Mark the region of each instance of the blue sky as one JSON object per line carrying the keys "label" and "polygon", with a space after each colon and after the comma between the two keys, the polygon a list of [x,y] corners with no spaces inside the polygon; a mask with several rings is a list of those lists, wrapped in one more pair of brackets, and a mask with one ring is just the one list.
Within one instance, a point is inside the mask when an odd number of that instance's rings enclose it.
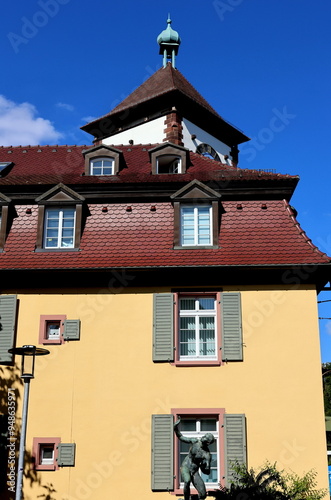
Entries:
{"label": "blue sky", "polygon": [[[298,174],[301,179],[291,202],[298,212],[298,220],[303,228],[321,250],[331,256],[331,211],[330,200],[331,161],[329,151],[331,127],[330,121],[331,39],[331,3],[321,0],[173,0],[167,2],[122,0],[118,2],[102,0],[15,0],[2,6],[2,22],[0,28],[0,39],[2,70],[0,93],[0,145],[52,144],[90,144],[90,136],[80,130],[81,126],[91,119],[107,113],[161,66],[156,37],[165,28],[168,11],[173,21],[172,27],[179,32],[182,40],[176,66],[221,115],[252,138],[252,143],[241,147],[240,168],[272,169],[281,173]],[[331,361],[331,320],[321,320],[320,325],[323,362]],[[331,301],[320,305],[320,316],[331,317]],[[319,300],[331,300],[330,291],[319,294]]]}

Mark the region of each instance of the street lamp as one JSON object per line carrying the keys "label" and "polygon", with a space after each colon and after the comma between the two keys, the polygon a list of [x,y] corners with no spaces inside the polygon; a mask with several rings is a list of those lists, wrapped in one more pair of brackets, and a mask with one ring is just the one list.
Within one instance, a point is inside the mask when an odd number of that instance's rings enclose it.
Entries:
{"label": "street lamp", "polygon": [[24,381],[24,394],[22,414],[22,420],[19,453],[18,468],[15,500],[21,500],[22,486],[24,467],[24,459],[26,435],[28,405],[30,381],[34,376],[35,356],[47,355],[51,352],[46,349],[41,348],[31,345],[25,345],[21,347],[9,349],[8,352],[12,354],[17,354],[22,356],[21,373],[21,377]]}

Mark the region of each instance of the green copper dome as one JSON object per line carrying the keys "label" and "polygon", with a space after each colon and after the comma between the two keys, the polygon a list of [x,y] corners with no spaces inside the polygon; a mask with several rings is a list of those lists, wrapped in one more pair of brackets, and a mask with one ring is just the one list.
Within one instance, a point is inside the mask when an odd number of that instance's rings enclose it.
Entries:
{"label": "green copper dome", "polygon": [[171,24],[172,22],[169,15],[169,17],[167,21],[168,25],[166,29],[161,32],[157,39],[158,44],[165,44],[172,43],[180,45],[181,41],[178,32],[177,32],[171,28]]}
{"label": "green copper dome", "polygon": [[160,46],[159,53],[163,55],[163,66],[165,67],[167,63],[168,59],[171,60],[171,64],[175,69],[175,56],[177,55],[179,46],[181,42],[181,40],[178,33],[171,28],[171,20],[169,15],[167,21],[168,25],[166,29],[162,31],[158,37],[157,36],[157,41]]}

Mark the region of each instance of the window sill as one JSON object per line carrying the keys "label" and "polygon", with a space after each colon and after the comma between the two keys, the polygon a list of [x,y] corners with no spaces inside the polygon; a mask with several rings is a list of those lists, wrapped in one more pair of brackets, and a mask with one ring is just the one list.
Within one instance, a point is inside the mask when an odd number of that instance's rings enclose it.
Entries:
{"label": "window sill", "polygon": [[191,249],[197,250],[202,249],[200,250],[213,249],[217,249],[221,248],[217,245],[210,245],[204,246],[200,245],[190,246],[182,246],[176,245],[172,248],[175,250],[193,250]]}
{"label": "window sill", "polygon": [[34,466],[34,470],[39,471],[55,471],[57,468],[55,464],[45,465],[39,464]]}
{"label": "window sill", "polygon": [[44,248],[36,248],[35,251],[37,253],[53,253],[62,252],[60,253],[67,252],[76,252],[81,250],[78,248],[56,248],[52,249]]}
{"label": "window sill", "polygon": [[179,360],[172,363],[176,366],[184,366],[188,367],[199,366],[221,366],[222,362],[219,360],[205,360],[207,361],[199,360],[195,361],[193,360],[185,361]]}
{"label": "window sill", "polygon": [[[207,492],[210,492],[217,491],[219,487],[219,484],[215,484],[213,483],[212,485],[208,486],[208,483],[205,483],[206,488]],[[181,488],[175,487],[173,491],[170,492],[170,494],[175,495],[183,495],[184,493],[183,488]],[[197,496],[197,492],[193,486],[192,484],[193,494],[191,493],[192,496]]]}
{"label": "window sill", "polygon": [[60,345],[64,343],[64,341],[61,337],[60,339],[43,339],[42,344],[45,345]]}

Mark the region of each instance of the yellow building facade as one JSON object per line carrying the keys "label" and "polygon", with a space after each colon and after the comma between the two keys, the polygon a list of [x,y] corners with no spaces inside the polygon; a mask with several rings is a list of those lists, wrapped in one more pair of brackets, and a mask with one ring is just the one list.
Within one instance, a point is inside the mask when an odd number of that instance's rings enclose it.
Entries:
{"label": "yellow building facade", "polygon": [[[319,361],[320,357],[315,287],[244,287],[240,290],[242,306],[244,357],[242,362],[222,362],[221,366],[195,367],[176,366],[172,363],[155,363],[152,358],[153,326],[153,290],[125,289],[115,293],[86,289],[84,293],[47,291],[27,294],[18,292],[19,308],[17,328],[17,345],[38,343],[39,321],[42,315],[64,315],[81,320],[81,333],[79,341],[68,341],[60,345],[49,345],[50,355],[36,359],[36,374],[31,386],[28,430],[26,445],[28,457],[33,455],[33,438],[58,438],[65,443],[76,443],[75,466],[27,473],[23,488],[26,498],[37,499],[50,487],[53,499],[98,499],[120,491],[122,498],[129,499],[133,492],[139,498],[168,497],[168,492],[153,492],[151,488],[151,416],[169,414],[178,409],[222,409],[229,414],[244,414],[246,419],[247,457],[250,466],[259,467],[268,460],[283,469],[302,474],[313,468],[319,471],[319,487],[327,487],[326,449]],[[22,388],[17,386],[17,415],[21,414]],[[31,474],[36,474],[37,479],[30,484]],[[234,290],[230,288],[222,290],[224,294]],[[179,471],[174,470],[174,475],[178,477]]]}

